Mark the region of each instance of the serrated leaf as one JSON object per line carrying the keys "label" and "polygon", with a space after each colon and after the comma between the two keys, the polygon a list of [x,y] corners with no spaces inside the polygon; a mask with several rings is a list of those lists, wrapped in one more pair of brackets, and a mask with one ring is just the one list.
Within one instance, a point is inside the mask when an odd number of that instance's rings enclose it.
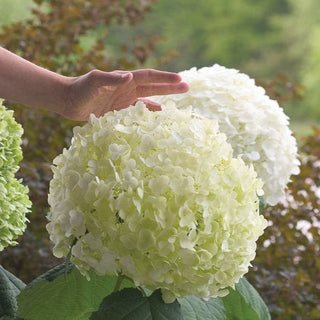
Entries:
{"label": "serrated leaf", "polygon": [[149,297],[144,297],[138,289],[129,288],[131,289],[125,289],[110,295],[103,300],[98,311],[93,313],[90,320],[106,320],[104,319],[120,320],[183,320],[180,306],[178,301],[168,304],[163,302],[161,295],[161,291],[159,290],[154,291]]}
{"label": "serrated leaf", "polygon": [[49,270],[45,273],[36,278],[30,283],[27,286],[28,288],[34,286],[37,282],[45,280],[50,281],[52,281],[61,276],[69,274],[74,268],[74,265],[70,263],[71,264],[61,264]]}
{"label": "serrated leaf", "polygon": [[[108,296],[103,300],[98,310],[91,315],[90,320],[94,320],[111,319],[115,320],[122,319],[148,319],[148,302],[147,298],[143,297],[140,291],[136,289],[124,289]],[[130,318],[127,317],[130,316]]]}
{"label": "serrated leaf", "polygon": [[62,267],[55,269],[34,281],[31,286],[22,291],[17,298],[18,304],[18,316],[26,320],[55,320],[59,319],[78,320],[86,320],[90,317],[91,313],[97,310],[103,298],[107,295],[111,293],[117,280],[116,276],[99,276],[92,272],[90,274],[90,282],[75,268],[69,273],[65,273]]}
{"label": "serrated leaf", "polygon": [[221,300],[217,298],[212,298],[207,301],[195,296],[189,296],[184,298],[178,299],[181,306],[181,311],[184,320],[226,320],[226,318],[223,304]]}
{"label": "serrated leaf", "polygon": [[225,297],[221,299],[223,303],[225,309],[226,315],[226,319],[231,320],[270,320],[271,318],[270,314],[267,307],[262,299],[258,293],[245,278],[242,278],[236,286],[236,290],[230,289],[230,293]]}
{"label": "serrated leaf", "polygon": [[271,318],[270,314],[267,307],[265,303],[259,294],[256,290],[245,278],[242,278],[236,286],[236,290],[243,296],[246,301],[256,312],[259,316],[261,320],[270,320]]}
{"label": "serrated leaf", "polygon": [[23,282],[1,266],[0,267],[0,319],[12,319],[15,315],[17,311],[17,306],[16,297],[25,286]]}
{"label": "serrated leaf", "polygon": [[148,297],[148,298],[150,305],[152,320],[183,320],[183,318],[181,312],[181,307],[177,300],[172,303],[166,303],[162,300],[162,296],[159,288],[158,290],[154,291],[152,295]]}

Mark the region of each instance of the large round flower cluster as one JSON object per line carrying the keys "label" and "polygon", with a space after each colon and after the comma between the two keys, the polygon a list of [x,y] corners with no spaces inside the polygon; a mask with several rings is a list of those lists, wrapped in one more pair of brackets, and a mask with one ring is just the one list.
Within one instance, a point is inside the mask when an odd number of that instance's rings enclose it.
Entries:
{"label": "large round flower cluster", "polygon": [[179,109],[186,109],[210,118],[218,120],[221,132],[225,133],[229,142],[232,146],[236,156],[240,154],[246,163],[252,163],[258,175],[264,183],[265,201],[273,206],[283,198],[284,192],[291,175],[299,173],[299,162],[297,158],[297,150],[296,141],[288,127],[289,122],[287,117],[276,101],[272,100],[265,94],[265,90],[261,87],[256,86],[254,80],[234,69],[228,69],[217,64],[210,67],[206,67],[199,69],[194,68],[179,73],[191,88],[187,93],[175,95],[157,97],[153,99],[165,104],[173,100]]}
{"label": "large round flower cluster", "polygon": [[21,141],[21,137],[23,133],[23,130],[21,125],[15,121],[12,110],[7,110],[0,99],[0,166],[1,176],[8,176],[14,174],[18,171],[19,167],[19,163],[22,159]]}
{"label": "large round flower cluster", "polygon": [[22,185],[21,181],[15,178],[15,174],[19,167],[19,163],[22,158],[21,143],[21,136],[23,132],[21,125],[16,122],[13,116],[13,111],[6,109],[2,104],[2,100],[0,100],[0,252],[7,246],[16,244],[16,238],[24,232],[27,220],[26,215],[31,205],[28,196],[28,188]]}
{"label": "large round flower cluster", "polygon": [[108,113],[99,118],[92,116],[86,125],[75,128],[71,146],[55,159],[53,168],[54,176],[50,184],[49,203],[51,207],[47,228],[54,245],[54,254],[58,257],[66,256],[71,248],[71,260],[84,275],[91,267],[99,274],[124,274],[132,279],[136,285],[143,285],[152,290],[161,287],[166,303],[176,298],[192,294],[205,298],[227,294],[225,288],[233,285],[247,272],[251,260],[255,257],[256,241],[266,226],[266,221],[258,212],[258,197],[262,184],[252,167],[247,167],[240,158],[233,158],[232,149],[224,134],[219,133],[217,122],[169,107],[159,112],[151,112],[141,102],[124,110]]}

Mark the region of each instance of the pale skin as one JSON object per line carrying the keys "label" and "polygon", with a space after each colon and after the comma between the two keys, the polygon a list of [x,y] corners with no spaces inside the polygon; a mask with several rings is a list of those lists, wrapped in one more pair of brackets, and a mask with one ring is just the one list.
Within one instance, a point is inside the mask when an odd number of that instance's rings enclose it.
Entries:
{"label": "pale skin", "polygon": [[144,97],[156,95],[162,95],[182,93],[188,91],[188,85],[181,81],[181,77],[175,73],[168,72],[151,69],[145,69],[130,71],[118,71],[106,72],[98,70],[93,70],[83,75],[76,77],[66,77],[38,66],[24,59],[5,49],[0,47],[0,97],[10,101],[18,102],[28,106],[46,109],[73,120],[87,121],[91,113],[100,116],[109,111],[122,109],[134,104],[139,100],[145,102],[148,108],[153,111],[161,110],[161,105]]}

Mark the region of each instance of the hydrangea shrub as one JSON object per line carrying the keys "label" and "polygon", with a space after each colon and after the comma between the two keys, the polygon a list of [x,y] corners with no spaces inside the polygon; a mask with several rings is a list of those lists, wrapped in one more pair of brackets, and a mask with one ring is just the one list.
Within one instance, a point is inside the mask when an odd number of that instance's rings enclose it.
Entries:
{"label": "hydrangea shrub", "polygon": [[224,134],[219,133],[217,121],[166,106],[161,112],[151,112],[141,102],[124,110],[110,112],[99,118],[92,116],[86,125],[75,128],[71,146],[54,160],[53,171],[54,175],[50,184],[49,203],[51,208],[47,228],[54,245],[54,253],[58,258],[71,253],[71,260],[83,274],[88,275],[88,270],[93,269],[99,274],[123,274],[132,279],[137,286],[143,285],[152,290],[161,288],[164,300],[169,303],[177,297],[192,295],[206,298],[226,295],[228,286],[234,286],[246,272],[255,256],[256,242],[268,223],[258,212],[258,195],[262,194],[262,185],[252,166],[247,166],[242,159],[233,157],[233,151]]}
{"label": "hydrangea shrub", "polygon": [[17,243],[16,241],[17,237],[23,233],[26,227],[27,219],[26,215],[31,205],[28,195],[28,188],[22,184],[22,181],[15,178],[15,174],[19,167],[19,163],[22,158],[21,143],[21,136],[23,132],[21,125],[16,122],[13,116],[13,111],[7,109],[2,105],[2,101],[0,98],[0,252],[9,245],[13,245]]}
{"label": "hydrangea shrub", "polygon": [[192,111],[205,117],[218,120],[221,132],[226,134],[228,141],[232,146],[236,156],[240,154],[247,165],[252,163],[258,175],[264,183],[264,201],[273,206],[283,198],[285,188],[290,180],[290,175],[299,173],[299,162],[297,158],[297,147],[296,142],[289,127],[289,120],[278,103],[267,96],[263,88],[255,85],[255,81],[245,74],[241,73],[234,69],[229,69],[216,64],[211,67],[205,67],[198,69],[194,68],[180,72],[181,77],[189,84],[190,90],[186,93],[174,95],[154,97],[153,99],[164,104],[173,101],[179,109]]}

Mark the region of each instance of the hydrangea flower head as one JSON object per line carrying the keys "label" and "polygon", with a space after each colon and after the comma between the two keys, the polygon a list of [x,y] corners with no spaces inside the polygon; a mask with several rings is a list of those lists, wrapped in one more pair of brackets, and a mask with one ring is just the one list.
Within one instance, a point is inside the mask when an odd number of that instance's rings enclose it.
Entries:
{"label": "hydrangea flower head", "polygon": [[161,288],[165,302],[171,302],[174,298],[193,294],[205,298],[225,295],[229,286],[233,286],[248,270],[251,260],[255,257],[256,241],[266,226],[266,221],[258,212],[258,201],[257,194],[261,194],[261,183],[252,167],[248,167],[240,158],[233,158],[232,149],[224,134],[219,134],[217,122],[169,106],[158,112],[151,112],[141,102],[122,111],[110,112],[99,118],[92,116],[86,125],[75,128],[71,146],[55,159],[53,169],[54,175],[50,185],[49,201],[51,211],[47,228],[54,245],[54,254],[59,257],[66,256],[71,249],[71,260],[84,275],[91,267],[99,274],[124,274],[132,279],[136,285],[143,285],[152,290]]}
{"label": "hydrangea flower head", "polygon": [[18,244],[16,240],[19,235],[22,235],[26,228],[27,221],[26,215],[29,211],[31,204],[28,195],[28,188],[22,184],[21,180],[16,179],[13,175],[4,177],[0,175],[0,251],[2,251],[6,246]]}
{"label": "hydrangea flower head", "polygon": [[23,133],[23,130],[21,125],[15,121],[12,110],[7,110],[0,99],[0,171],[2,176],[13,173],[13,174],[17,172],[19,168],[19,163],[22,159],[21,141],[21,137]]}
{"label": "hydrangea flower head", "polygon": [[179,109],[186,109],[209,118],[216,119],[219,123],[220,130],[227,135],[228,141],[232,146],[236,156],[240,154],[246,163],[252,163],[258,175],[264,183],[264,200],[273,206],[283,198],[284,192],[291,175],[299,173],[299,162],[297,158],[297,148],[296,141],[291,132],[288,119],[276,101],[272,100],[265,94],[265,90],[261,87],[256,86],[254,80],[234,69],[229,69],[216,64],[211,67],[206,67],[198,69],[194,68],[180,72],[181,78],[189,84],[190,90],[184,94],[156,97],[152,99],[165,104],[172,100]]}
{"label": "hydrangea flower head", "polygon": [[21,125],[17,123],[13,117],[13,112],[8,110],[2,105],[2,101],[0,99],[0,252],[7,246],[16,244],[16,238],[23,233],[26,227],[27,220],[26,215],[31,205],[28,196],[28,188],[23,185],[21,181],[16,179],[14,175],[19,167],[19,162],[22,158],[21,143],[21,136],[23,131]]}

